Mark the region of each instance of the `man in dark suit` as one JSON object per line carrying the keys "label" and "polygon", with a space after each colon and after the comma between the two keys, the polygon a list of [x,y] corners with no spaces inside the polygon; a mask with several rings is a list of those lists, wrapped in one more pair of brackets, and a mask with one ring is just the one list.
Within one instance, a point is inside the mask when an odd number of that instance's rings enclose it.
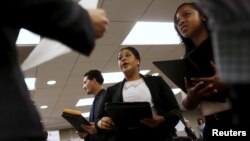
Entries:
{"label": "man in dark suit", "polygon": [[91,70],[86,73],[85,74],[83,80],[83,89],[86,91],[87,95],[94,95],[94,100],[91,109],[89,119],[89,123],[90,121],[91,125],[82,125],[82,128],[84,128],[86,132],[77,132],[80,138],[84,139],[86,141],[93,141],[100,140],[100,137],[96,136],[97,130],[94,123],[95,122],[97,121],[97,118],[102,100],[106,92],[106,91],[103,87],[104,78],[99,70]]}
{"label": "man in dark suit", "polygon": [[0,44],[1,48],[0,55],[0,91],[1,89],[0,98],[0,140],[3,141],[7,140],[10,141],[31,141],[33,140],[38,141],[43,140],[43,128],[40,122],[41,120],[37,111],[32,103],[27,87],[24,81],[24,77],[17,60],[16,41],[20,28],[25,28],[40,35],[60,41],[71,48],[84,54],[89,55],[94,47],[95,39],[101,37],[105,31],[108,21],[103,10],[99,9],[95,10],[84,10],[82,7],[70,0],[7,0],[1,1],[0,10],[1,23],[0,24]]}

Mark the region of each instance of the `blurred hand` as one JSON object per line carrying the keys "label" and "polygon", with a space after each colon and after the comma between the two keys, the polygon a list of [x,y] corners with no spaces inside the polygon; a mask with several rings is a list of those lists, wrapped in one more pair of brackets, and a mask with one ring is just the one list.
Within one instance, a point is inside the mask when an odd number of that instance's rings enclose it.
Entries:
{"label": "blurred hand", "polygon": [[87,125],[83,124],[80,126],[90,134],[93,135],[97,133],[97,130],[94,124],[94,122],[89,123],[92,125]]}
{"label": "blurred hand", "polygon": [[80,132],[76,131],[76,135],[77,133],[78,135],[81,139],[83,139],[89,134],[86,132]]}
{"label": "blurred hand", "polygon": [[[223,89],[225,89],[226,85],[226,84],[221,82],[220,80],[219,82],[219,78],[217,73],[216,72],[213,76],[209,77],[192,78],[191,79],[194,83],[198,83],[203,82],[203,86],[204,85],[202,89],[200,89],[199,93],[203,93],[201,94],[205,97],[208,97],[212,95],[217,93],[219,91]],[[215,64],[211,61],[211,65],[216,71],[216,68]]]}
{"label": "blurred hand", "polygon": [[153,115],[153,118],[149,118],[140,120],[140,122],[149,127],[154,128],[158,126],[160,126],[158,125],[162,123],[165,122],[165,118],[162,116],[157,115]]}
{"label": "blurred hand", "polygon": [[102,119],[98,121],[98,124],[97,124],[100,129],[112,129],[114,126],[114,124],[111,118],[109,117],[103,117]]}
{"label": "blurred hand", "polygon": [[[192,78],[192,80],[196,82],[194,83],[193,81],[193,84],[191,85],[187,83],[189,82],[185,83],[186,85],[187,91],[190,97],[192,97],[193,100],[200,100],[204,98],[204,97],[208,97],[213,95],[217,93],[218,91],[213,85],[212,83],[208,83],[203,81],[198,81],[198,79],[210,79],[209,78],[204,78],[206,77],[202,78]],[[193,85],[194,84],[196,85]]]}
{"label": "blurred hand", "polygon": [[[214,96],[219,93],[218,92],[226,87],[226,85],[219,81],[218,75],[216,72],[213,76],[209,77],[191,78],[191,81],[188,81],[186,77],[185,80],[185,86],[187,90],[188,95],[187,96],[182,102],[182,105],[189,110],[193,110],[194,109],[200,104],[201,100],[206,99],[210,97]],[[211,61],[211,65],[216,71],[216,67],[215,64]]]}
{"label": "blurred hand", "polygon": [[91,18],[95,33],[96,37],[97,38],[101,38],[106,30],[107,30],[107,26],[109,22],[108,17],[107,19],[106,14],[104,10],[100,9],[86,9],[89,14],[90,18]]}

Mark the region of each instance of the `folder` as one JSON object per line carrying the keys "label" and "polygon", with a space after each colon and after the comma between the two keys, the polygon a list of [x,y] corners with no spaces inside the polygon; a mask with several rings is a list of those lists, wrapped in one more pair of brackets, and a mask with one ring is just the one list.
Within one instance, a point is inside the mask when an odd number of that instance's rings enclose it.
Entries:
{"label": "folder", "polygon": [[182,91],[187,92],[187,91],[185,87],[185,80],[184,82],[185,72],[186,68],[185,67],[184,60],[180,59],[175,59],[177,60],[158,61],[154,61],[153,63],[158,69],[162,71],[162,73],[168,77],[171,81],[179,87]]}
{"label": "folder", "polygon": [[122,102],[120,103],[106,103],[105,106],[105,110],[111,118],[115,124],[118,128],[121,127],[132,128],[136,128],[141,126],[140,120],[146,118],[153,118],[151,108],[149,102]]}
{"label": "folder", "polygon": [[89,125],[91,124],[82,116],[80,111],[71,109],[64,109],[62,114],[61,116],[71,124],[76,130],[80,132],[84,132],[85,131],[81,126],[82,124]]}
{"label": "folder", "polygon": [[[209,77],[215,74],[215,69],[211,63],[211,62],[215,62],[213,60],[213,54],[211,46],[207,46],[206,45],[196,48],[189,52],[189,53],[185,59],[184,59],[187,72],[186,70],[186,73],[187,77]],[[208,42],[207,40],[206,42]]]}

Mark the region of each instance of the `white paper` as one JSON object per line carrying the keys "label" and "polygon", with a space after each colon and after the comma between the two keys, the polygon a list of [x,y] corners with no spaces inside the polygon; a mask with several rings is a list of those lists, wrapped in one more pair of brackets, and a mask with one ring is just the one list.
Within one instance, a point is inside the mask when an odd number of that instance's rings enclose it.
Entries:
{"label": "white paper", "polygon": [[80,5],[85,8],[87,8],[96,9],[98,4],[98,1],[100,0],[81,0],[80,2],[79,0],[79,5]]}
{"label": "white paper", "polygon": [[21,67],[23,71],[30,69],[36,66],[46,62],[59,56],[67,53],[71,52],[71,49],[63,44],[54,40],[46,38],[43,38],[40,42],[33,50],[30,54],[22,64]]}
{"label": "white paper", "polygon": [[52,131],[48,131],[48,136],[47,141],[60,141],[60,135],[59,130],[54,130]]}
{"label": "white paper", "polygon": [[[24,71],[32,68],[37,66],[41,64],[49,61],[57,57],[67,53],[71,52],[72,50],[63,44],[57,41],[50,39],[46,38],[42,38],[40,42],[33,50],[23,63],[21,66],[22,70]],[[81,0],[78,4],[85,8],[97,8],[98,2],[98,0]]]}

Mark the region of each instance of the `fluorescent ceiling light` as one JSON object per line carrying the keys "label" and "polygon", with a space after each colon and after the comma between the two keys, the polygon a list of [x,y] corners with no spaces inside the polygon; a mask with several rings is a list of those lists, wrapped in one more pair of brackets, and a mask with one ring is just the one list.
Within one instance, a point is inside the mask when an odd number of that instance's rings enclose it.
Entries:
{"label": "fluorescent ceiling light", "polygon": [[39,107],[42,109],[45,109],[49,107],[47,105],[43,105]]}
{"label": "fluorescent ceiling light", "polygon": [[159,76],[159,73],[153,73],[152,76]]}
{"label": "fluorescent ceiling light", "polygon": [[49,80],[48,82],[47,80],[47,85],[52,85],[56,84],[56,81],[54,80]]}
{"label": "fluorescent ceiling light", "polygon": [[35,90],[35,86],[36,78],[25,78],[25,81],[27,86],[29,90]]}
{"label": "fluorescent ceiling light", "polygon": [[87,8],[93,8],[93,9],[97,8],[98,2],[100,0],[83,0],[79,1],[79,3],[82,7]]}
{"label": "fluorescent ceiling light", "polygon": [[94,100],[94,98],[83,98],[85,99],[81,99],[77,102],[76,107],[83,106],[92,105],[92,104]]}
{"label": "fluorescent ceiling light", "polygon": [[[102,73],[102,74],[104,78],[104,84],[113,83],[119,82],[123,80],[124,78],[124,74],[121,72],[111,72],[109,73]],[[141,70],[140,73],[144,75],[148,73],[149,72],[151,71],[149,70]]]}
{"label": "fluorescent ceiling light", "polygon": [[19,33],[18,38],[16,42],[17,45],[35,45],[39,44],[40,40],[40,36],[29,31],[25,29],[21,29]]}
{"label": "fluorescent ceiling light", "polygon": [[172,90],[174,94],[177,94],[181,92],[181,89],[179,88],[173,88]]}
{"label": "fluorescent ceiling light", "polygon": [[129,33],[125,39],[122,43],[122,45],[157,45],[174,44],[178,44],[180,43],[180,39],[177,34],[177,33],[174,28],[174,24],[169,22],[137,22],[133,28]]}
{"label": "fluorescent ceiling light", "polygon": [[91,112],[86,112],[81,114],[83,115],[81,116],[85,117],[89,117],[90,113]]}

